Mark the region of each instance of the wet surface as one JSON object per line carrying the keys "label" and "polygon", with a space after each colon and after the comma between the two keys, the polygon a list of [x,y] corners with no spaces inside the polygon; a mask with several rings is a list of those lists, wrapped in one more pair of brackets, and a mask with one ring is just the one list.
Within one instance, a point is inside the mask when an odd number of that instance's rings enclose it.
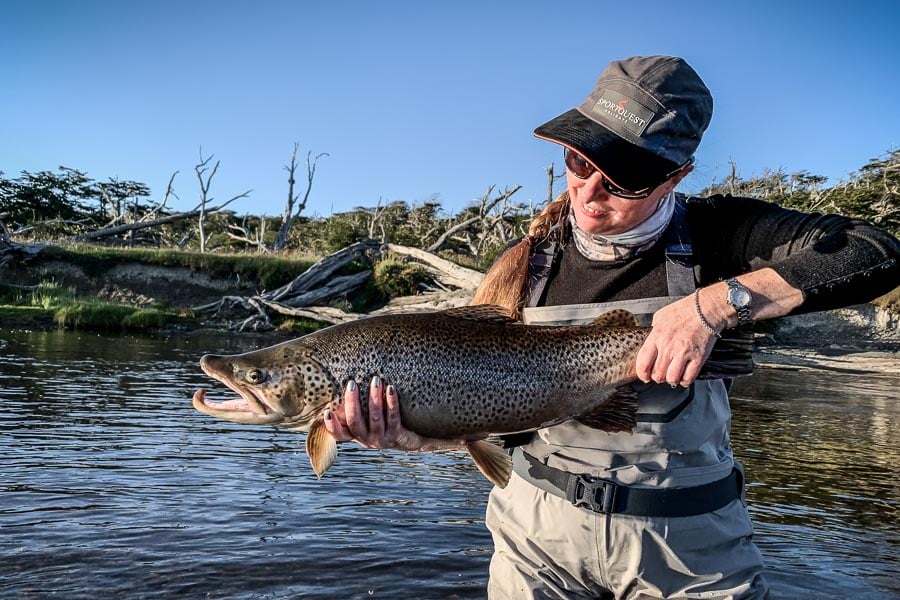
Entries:
{"label": "wet surface", "polygon": [[[165,339],[97,336],[83,333],[0,331],[0,578],[3,597],[240,598],[484,598],[492,540],[482,524],[489,485],[465,456],[380,452],[343,444],[336,465],[318,482],[304,456],[304,435],[222,422],[196,412],[189,401],[196,387],[209,387],[216,401],[231,393],[202,374],[196,363],[204,352],[235,353],[266,345],[264,339],[192,336]],[[733,392],[735,449],[748,471],[751,510],[774,592],[780,598],[900,598],[900,499],[895,472],[900,456],[898,389],[900,378],[767,369],[739,381]]]}

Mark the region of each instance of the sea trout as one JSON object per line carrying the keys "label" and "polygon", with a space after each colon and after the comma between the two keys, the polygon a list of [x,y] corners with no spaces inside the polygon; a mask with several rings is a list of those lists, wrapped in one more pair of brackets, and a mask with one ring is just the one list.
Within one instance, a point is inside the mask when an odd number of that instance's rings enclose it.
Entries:
{"label": "sea trout", "polygon": [[[204,355],[199,363],[204,372],[240,394],[240,399],[217,402],[207,400],[203,388],[194,393],[193,406],[205,414],[243,424],[268,424],[307,432],[306,449],[315,472],[319,477],[335,462],[337,445],[323,425],[323,410],[336,407],[346,384],[351,378],[362,384],[376,375],[399,391],[401,422],[406,428],[424,436],[457,442],[467,450],[485,477],[504,488],[512,471],[510,457],[501,447],[486,439],[489,435],[531,431],[573,419],[602,431],[629,431],[635,426],[636,395],[626,384],[635,380],[635,358],[650,329],[637,326],[634,316],[625,311],[613,311],[584,326],[528,326],[510,319],[502,308],[484,305],[435,312],[378,316],[332,326],[300,338],[256,351],[230,356]],[[727,373],[707,377],[735,375],[752,367],[748,350],[726,368]],[[359,385],[362,408],[366,410],[367,385]]]}

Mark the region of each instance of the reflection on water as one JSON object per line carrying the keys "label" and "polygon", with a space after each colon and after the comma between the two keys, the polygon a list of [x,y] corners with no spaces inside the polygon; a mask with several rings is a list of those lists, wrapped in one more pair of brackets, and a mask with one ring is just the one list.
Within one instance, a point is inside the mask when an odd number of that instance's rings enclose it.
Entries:
{"label": "reflection on water", "polygon": [[[205,352],[234,353],[266,344],[264,339],[188,336],[165,339],[106,337],[72,333],[0,332],[0,473],[0,578],[3,597],[254,598],[483,598],[492,541],[483,526],[484,505],[490,487],[465,456],[379,452],[342,444],[338,462],[321,482],[316,480],[303,453],[303,435],[225,423],[193,411],[189,399],[195,388],[212,384],[197,368],[197,359]],[[780,598],[900,598],[900,520],[894,470],[900,459],[896,389],[900,379],[768,370],[738,382],[734,390],[734,443],[752,481],[748,493],[757,527],[757,541],[766,556],[773,585]]]}
{"label": "reflection on water", "polygon": [[734,413],[732,429],[735,451],[746,467],[751,481],[748,496],[759,545],[766,556],[771,578],[785,597],[868,598],[900,598],[900,488],[897,484],[896,468],[900,461],[900,431],[897,387],[900,383],[900,359],[896,376],[765,370],[737,382],[731,396]]}

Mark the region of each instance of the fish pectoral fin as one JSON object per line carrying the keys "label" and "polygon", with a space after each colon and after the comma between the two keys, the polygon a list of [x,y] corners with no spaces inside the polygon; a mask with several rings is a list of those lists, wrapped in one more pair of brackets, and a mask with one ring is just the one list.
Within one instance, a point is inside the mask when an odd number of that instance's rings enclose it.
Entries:
{"label": "fish pectoral fin", "polygon": [[629,384],[618,388],[609,397],[590,412],[575,418],[576,421],[588,427],[608,432],[631,432],[636,424],[636,416],[638,405],[637,394]]}
{"label": "fish pectoral fin", "polygon": [[335,462],[337,454],[337,443],[325,427],[322,419],[317,419],[312,424],[307,435],[306,444],[306,450],[312,466],[319,479],[332,465]]}
{"label": "fish pectoral fin", "polygon": [[500,488],[506,488],[512,472],[512,458],[503,448],[491,442],[483,440],[465,442],[465,446],[479,470],[488,479]]}
{"label": "fish pectoral fin", "polygon": [[638,320],[634,314],[629,311],[622,309],[613,309],[595,318],[591,324],[596,326],[605,327],[635,327],[639,326]]}

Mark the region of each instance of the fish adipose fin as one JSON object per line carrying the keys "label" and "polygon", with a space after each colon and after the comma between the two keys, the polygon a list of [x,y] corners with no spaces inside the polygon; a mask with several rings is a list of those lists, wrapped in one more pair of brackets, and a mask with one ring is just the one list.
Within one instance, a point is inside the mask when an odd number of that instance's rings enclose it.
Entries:
{"label": "fish adipose fin", "polygon": [[310,460],[312,467],[319,478],[329,469],[336,460],[337,452],[337,443],[324,426],[322,419],[317,419],[312,424],[307,435],[306,444],[306,450]]}
{"label": "fish adipose fin", "polygon": [[510,455],[497,444],[484,440],[466,442],[465,446],[479,470],[492,482],[500,488],[506,488],[512,472],[512,460]]}
{"label": "fish adipose fin", "polygon": [[640,326],[634,314],[629,311],[622,309],[614,309],[603,314],[597,317],[592,321],[592,325],[604,327],[635,327]]}
{"label": "fish adipose fin", "polygon": [[505,323],[517,323],[518,321],[511,317],[508,311],[503,307],[497,305],[487,304],[464,306],[447,309],[440,312],[448,316],[482,322]]}
{"label": "fish adipose fin", "polygon": [[636,416],[638,405],[638,398],[636,392],[628,385],[617,388],[611,396],[595,408],[592,412],[576,417],[576,421],[586,426],[607,432],[631,432],[636,424]]}

